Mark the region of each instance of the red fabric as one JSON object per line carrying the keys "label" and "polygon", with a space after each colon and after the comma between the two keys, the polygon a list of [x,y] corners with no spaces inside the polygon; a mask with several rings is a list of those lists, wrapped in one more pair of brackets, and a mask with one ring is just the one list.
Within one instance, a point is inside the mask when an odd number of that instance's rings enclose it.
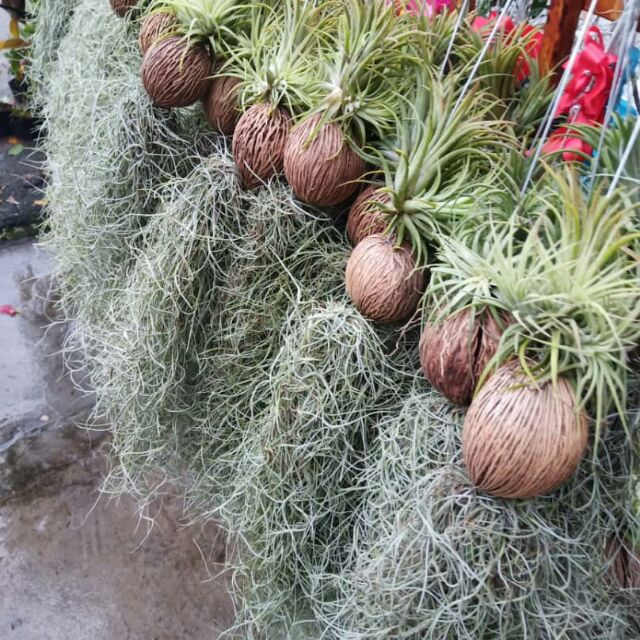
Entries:
{"label": "red fabric", "polygon": [[[553,117],[568,115],[567,122],[571,124],[585,124],[589,125],[600,124],[604,121],[607,103],[611,90],[618,56],[605,52],[602,34],[597,27],[591,27],[586,42],[575,61],[571,76]],[[585,159],[572,150],[580,150],[591,156],[592,149],[587,143],[565,127],[560,127],[550,138],[543,147],[543,153],[551,153],[566,149],[562,157],[567,161],[580,161]]]}

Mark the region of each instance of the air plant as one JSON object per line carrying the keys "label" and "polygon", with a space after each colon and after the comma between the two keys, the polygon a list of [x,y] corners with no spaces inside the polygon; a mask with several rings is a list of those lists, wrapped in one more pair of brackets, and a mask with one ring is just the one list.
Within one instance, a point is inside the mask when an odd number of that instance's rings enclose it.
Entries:
{"label": "air plant", "polygon": [[576,411],[589,410],[595,419],[596,435],[600,432],[611,408],[624,417],[626,401],[628,351],[640,341],[640,294],[635,261],[627,250],[640,235],[632,227],[633,213],[616,194],[605,195],[600,185],[587,197],[575,172],[569,169],[563,174],[548,169],[545,179],[536,187],[537,214],[529,220],[476,236],[473,241],[446,240],[439,254],[441,264],[434,267],[429,297],[438,316],[447,317],[463,309],[473,309],[476,314],[488,309],[509,315],[511,322],[505,327],[492,366],[516,357],[529,380],[541,385],[568,380],[576,391]]}
{"label": "air plant", "polygon": [[228,73],[241,80],[237,90],[241,107],[244,112],[237,124],[233,141],[233,155],[243,183],[247,188],[255,188],[273,176],[282,172],[284,161],[284,147],[292,122],[292,115],[310,106],[311,94],[307,93],[317,75],[317,59],[318,51],[316,34],[311,25],[319,18],[313,2],[298,2],[287,0],[277,9],[265,9],[259,12],[248,35],[240,40],[240,44],[234,54]]}
{"label": "air plant", "polygon": [[152,5],[152,10],[164,10],[168,11],[176,16],[185,34],[192,41],[207,42],[214,57],[222,59],[228,57],[238,43],[241,36],[248,31],[252,23],[252,17],[255,12],[255,5],[245,0],[156,0]]}
{"label": "air plant", "polygon": [[640,144],[638,144],[638,119],[614,114],[611,123],[607,125],[572,125],[568,128],[584,139],[592,148],[597,150],[597,155],[590,164],[585,166],[587,175],[595,172],[598,178],[610,186],[617,175],[620,188],[618,193],[636,203],[640,200]]}
{"label": "air plant", "polygon": [[[434,244],[462,223],[469,225],[471,220],[483,216],[482,200],[491,197],[501,198],[503,189],[498,184],[503,178],[505,151],[515,147],[515,142],[506,122],[490,117],[496,99],[476,88],[461,96],[459,78],[452,74],[440,79],[426,69],[420,76],[413,94],[403,105],[395,139],[383,146],[377,157],[384,173],[385,184],[371,201],[370,215],[379,219],[382,212],[387,221],[387,233],[393,234],[399,246],[406,242],[414,249],[418,263],[426,261],[429,245]],[[367,212],[360,210],[357,216],[366,218]]]}
{"label": "air plant", "polygon": [[410,57],[404,39],[408,29],[405,22],[396,18],[395,13],[383,0],[374,0],[364,3],[357,0],[341,0],[343,11],[332,37],[324,40],[323,54],[319,60],[324,78],[315,88],[320,94],[300,124],[293,129],[287,141],[285,152],[285,175],[295,194],[303,201],[316,206],[332,206],[344,203],[355,195],[359,187],[358,182],[367,169],[361,156],[363,147],[371,136],[381,137],[388,133],[398,116],[399,95],[402,91],[402,70],[407,68]]}

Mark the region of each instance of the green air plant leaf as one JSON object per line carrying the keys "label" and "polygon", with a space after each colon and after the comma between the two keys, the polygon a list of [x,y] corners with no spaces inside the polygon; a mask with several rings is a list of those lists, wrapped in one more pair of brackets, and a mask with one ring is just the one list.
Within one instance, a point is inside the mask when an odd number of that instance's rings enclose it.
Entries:
{"label": "green air plant leaf", "polygon": [[477,223],[484,199],[503,198],[504,192],[502,176],[508,152],[517,146],[508,123],[490,117],[496,99],[477,89],[460,96],[460,79],[451,73],[440,80],[431,72],[424,70],[411,97],[404,102],[395,140],[380,149],[377,160],[384,172],[386,185],[382,190],[389,200],[378,205],[389,218],[389,231],[396,234],[400,243],[408,236],[419,259],[425,255],[427,244],[437,244],[442,236],[451,234],[456,227]]}

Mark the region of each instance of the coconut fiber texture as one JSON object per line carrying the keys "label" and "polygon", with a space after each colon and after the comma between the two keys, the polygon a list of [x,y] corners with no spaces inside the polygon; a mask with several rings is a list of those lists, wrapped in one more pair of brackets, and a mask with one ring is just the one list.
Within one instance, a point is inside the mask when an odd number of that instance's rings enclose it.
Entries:
{"label": "coconut fiber texture", "polygon": [[[531,501],[503,501],[472,489],[461,460],[461,413],[427,385],[419,372],[417,335],[376,328],[352,306],[345,292],[344,275],[350,248],[346,237],[326,218],[302,209],[279,180],[249,193],[240,189],[228,143],[210,130],[199,105],[169,113],[154,107],[141,86],[137,25],[114,15],[107,0],[80,0],[57,52],[40,50],[34,71],[47,81],[40,92],[48,133],[50,228],[44,239],[54,258],[62,305],[73,322],[67,348],[72,367],[88,369],[99,400],[96,412],[111,422],[113,466],[103,489],[110,494],[134,493],[143,512],[147,501],[177,487],[185,497],[188,519],[222,521],[232,534],[231,563],[238,600],[237,637],[305,640],[313,638],[564,639],[638,639],[638,610],[629,592],[607,582],[606,543],[620,528],[636,526],[630,502],[635,460],[613,426],[594,457],[587,454],[575,477],[553,495]],[[60,0],[41,0],[40,19],[61,8]]]}

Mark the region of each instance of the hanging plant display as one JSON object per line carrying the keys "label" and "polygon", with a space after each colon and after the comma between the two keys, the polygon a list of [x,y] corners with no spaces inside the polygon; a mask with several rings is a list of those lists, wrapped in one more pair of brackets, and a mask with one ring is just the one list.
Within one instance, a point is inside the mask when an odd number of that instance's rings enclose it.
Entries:
{"label": "hanging plant display", "polygon": [[471,480],[479,489],[502,498],[529,498],[546,494],[561,485],[574,473],[584,454],[588,438],[588,422],[578,404],[574,390],[566,379],[560,378],[554,382],[534,383],[522,371],[518,360],[503,365],[485,384],[473,400],[465,418],[463,434],[463,452],[465,464]]}
{"label": "hanging plant display", "polygon": [[203,106],[207,120],[213,129],[224,135],[229,136],[233,135],[237,123],[241,116],[239,98],[239,92],[241,80],[232,76],[221,75],[216,77],[210,82],[203,101]]}
{"label": "hanging plant display", "polygon": [[402,246],[398,247],[392,238],[377,234],[363,239],[352,252],[346,267],[346,285],[348,294],[356,307],[365,317],[379,322],[390,323],[406,320],[415,312],[425,285],[425,274],[418,268],[410,250]]}
{"label": "hanging plant display", "polygon": [[471,402],[475,388],[486,368],[498,350],[502,330],[491,313],[487,312],[476,314],[469,310],[464,310],[439,322],[427,324],[422,333],[420,341],[420,360],[425,375],[432,385],[454,403],[467,405]]}
{"label": "hanging plant display", "polygon": [[[34,92],[47,125],[46,148],[51,164],[47,245],[55,253],[63,307],[77,313],[69,345],[83,345],[102,412],[114,426],[114,467],[104,487],[115,494],[132,491],[150,504],[158,473],[180,472],[192,518],[204,522],[216,514],[234,533],[234,586],[239,604],[234,630],[266,638],[330,635],[339,638],[636,638],[640,611],[626,603],[640,586],[637,435],[640,326],[640,173],[637,80],[625,48],[634,36],[620,20],[615,39],[574,52],[575,73],[563,83],[573,99],[555,96],[567,118],[596,91],[598,116],[576,125],[592,162],[564,167],[561,153],[537,159],[560,135],[542,140],[545,129],[566,126],[549,105],[555,85],[536,63],[543,31],[513,22],[514,3],[504,3],[486,19],[452,0],[113,0],[113,11],[140,19],[139,35],[129,21],[115,19],[107,0],[38,0],[38,24],[54,27],[33,37]],[[55,7],[74,5],[57,59],[37,48],[63,25]],[[627,79],[627,116],[611,119],[610,87]]]}
{"label": "hanging plant display", "polygon": [[157,42],[144,54],[142,66],[142,78],[145,89],[153,102],[158,106],[169,109],[188,106],[198,101],[205,91],[207,79],[211,73],[211,61],[207,50],[203,45],[190,43],[185,36],[171,36]]}
{"label": "hanging plant display", "polygon": [[149,14],[145,17],[142,23],[139,34],[139,47],[143,55],[148,51],[150,47],[163,37],[171,34],[177,25],[177,20],[174,15],[166,11],[157,11]]}

